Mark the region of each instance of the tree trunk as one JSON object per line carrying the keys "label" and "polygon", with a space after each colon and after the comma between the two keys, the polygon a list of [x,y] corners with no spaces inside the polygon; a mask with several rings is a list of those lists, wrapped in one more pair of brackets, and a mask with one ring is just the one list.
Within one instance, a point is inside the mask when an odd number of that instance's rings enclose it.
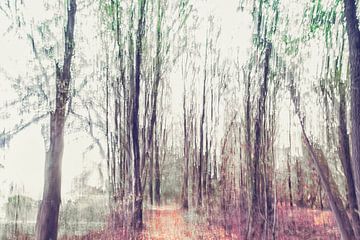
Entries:
{"label": "tree trunk", "polygon": [[[154,129],[157,119],[157,112],[158,90],[161,78],[161,34],[162,10],[160,0],[158,0],[157,3],[157,17],[156,40],[156,45],[155,68],[155,78],[154,76],[155,81],[152,90],[151,96],[152,106],[151,105],[152,110],[150,123],[148,137],[148,147],[154,148],[153,147],[153,135]],[[150,172],[151,184],[149,181],[149,190],[151,189],[152,192],[152,176],[153,160],[151,156],[150,163]],[[152,194],[150,197],[151,201],[151,205],[152,203]]]}
{"label": "tree trunk", "polygon": [[192,132],[194,139],[194,147],[192,153],[192,205],[195,206],[196,202],[196,185],[197,167],[198,162],[197,155],[197,125],[194,116],[193,123],[193,132]]}
{"label": "tree trunk", "polygon": [[291,142],[291,115],[289,111],[289,151],[287,161],[288,179],[289,196],[290,206],[291,207],[293,207],[293,202],[292,189],[291,172],[291,156],[292,152],[291,151],[292,147]]}
{"label": "tree trunk", "polygon": [[360,126],[360,59],[360,39],[359,22],[356,13],[357,6],[356,5],[355,0],[344,0],[347,34],[348,34],[349,50],[350,73],[351,83],[351,149],[352,153],[351,157],[352,169],[353,170],[355,187],[356,191],[357,205],[360,206]]}
{"label": "tree trunk", "polygon": [[296,157],[295,165],[296,169],[297,185],[297,206],[300,207],[304,207],[304,182],[303,171],[300,163]]}
{"label": "tree trunk", "polygon": [[256,229],[259,230],[259,226],[258,226],[260,218],[260,204],[261,194],[260,183],[261,179],[260,164],[260,160],[261,156],[260,154],[262,134],[263,134],[263,122],[265,111],[265,107],[266,99],[268,88],[268,79],[270,67],[269,64],[272,48],[271,43],[267,43],[266,46],[264,61],[264,71],[263,82],[260,89],[260,94],[258,102],[257,116],[255,122],[255,131],[254,154],[252,172],[251,197],[251,206],[250,215],[251,217],[250,222],[251,232],[248,227],[247,234],[247,239],[251,239],[255,237],[254,235],[256,231]]}
{"label": "tree trunk", "polygon": [[[250,92],[251,83],[250,70],[249,72],[246,84],[246,100],[245,109],[245,134],[246,148],[245,155],[246,153],[245,159],[246,157],[245,161],[249,175],[250,175],[250,183],[247,185],[250,185],[250,192],[253,186],[252,175],[253,167],[252,169],[251,158],[251,152],[252,154],[251,147],[251,104],[250,97],[251,99]],[[251,230],[251,223],[252,219],[251,212],[251,203],[252,202],[248,201],[248,217],[247,222],[246,233],[247,239],[249,235]],[[250,194],[251,196],[251,191]]]}
{"label": "tree trunk", "polygon": [[160,159],[159,146],[157,138],[156,137],[155,144],[155,202],[157,206],[160,206],[160,187],[161,181],[160,177],[161,177],[160,169],[160,165],[159,163]]}
{"label": "tree trunk", "polygon": [[150,158],[149,165],[149,183],[148,187],[149,193],[149,201],[152,206],[153,204],[153,184],[154,162],[154,147],[154,143],[152,143],[150,156],[148,157]]}
{"label": "tree trunk", "polygon": [[184,83],[183,103],[183,122],[184,140],[184,144],[183,148],[184,152],[184,163],[183,178],[182,197],[182,208],[186,210],[189,208],[188,197],[188,180],[189,160],[189,156],[188,151],[189,153],[188,134],[187,123],[186,104],[186,92],[185,81]]}
{"label": "tree trunk", "polygon": [[74,46],[74,28],[76,8],[76,0],[70,0],[67,13],[68,13],[67,25],[65,32],[65,47],[63,68],[61,70],[56,63],[56,105],[55,112],[51,112],[50,117],[50,146],[48,152],[46,153],[45,172],[43,195],[38,214],[36,226],[36,239],[41,240],[57,239],[59,210],[61,199],[61,171],[64,143],[64,127],[66,118],[65,115],[65,111],[68,98],[70,81],[71,81],[71,63]]}
{"label": "tree trunk", "polygon": [[360,220],[358,212],[358,205],[356,199],[356,192],[354,182],[352,169],[351,164],[351,159],[350,150],[349,137],[347,131],[346,101],[345,96],[345,87],[343,83],[340,83],[339,90],[340,95],[339,106],[339,157],[340,157],[346,180],[347,186],[347,202],[348,200],[351,215],[354,232],[358,240],[360,237]]}
{"label": "tree trunk", "polygon": [[206,71],[207,63],[207,59],[208,43],[208,39],[206,39],[205,52],[205,60],[204,71],[203,92],[202,97],[203,99],[202,107],[202,112],[200,120],[200,130],[199,155],[198,176],[198,200],[197,205],[198,203],[198,208],[202,208],[202,200],[203,186],[202,188],[203,180],[202,181],[203,173],[203,163],[204,157],[203,153],[204,131],[205,109],[206,99],[206,90],[207,70]]}
{"label": "tree trunk", "polygon": [[133,191],[134,195],[133,208],[133,214],[131,226],[135,229],[141,229],[143,226],[142,201],[143,203],[142,195],[141,174],[139,141],[139,104],[141,72],[142,50],[142,40],[144,32],[145,16],[145,4],[146,0],[139,0],[138,4],[139,10],[138,23],[138,27],[136,37],[136,44],[135,67],[135,73],[133,94],[132,119],[132,135],[134,163],[134,169],[133,167],[134,175],[134,182]]}

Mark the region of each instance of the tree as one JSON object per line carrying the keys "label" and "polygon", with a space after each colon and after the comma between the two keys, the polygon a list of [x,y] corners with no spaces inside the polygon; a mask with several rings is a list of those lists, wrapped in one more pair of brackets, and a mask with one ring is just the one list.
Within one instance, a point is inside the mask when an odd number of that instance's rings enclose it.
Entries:
{"label": "tree", "polygon": [[140,154],[139,141],[139,107],[140,85],[141,77],[142,49],[142,42],[144,34],[145,20],[145,10],[146,0],[138,0],[138,13],[139,13],[137,26],[136,37],[135,67],[135,75],[133,81],[134,81],[132,91],[132,135],[134,162],[133,174],[134,176],[134,188],[133,193],[134,195],[132,225],[134,229],[141,229],[143,226],[142,205],[143,199],[141,180]]}
{"label": "tree", "polygon": [[[189,208],[188,194],[189,178],[189,156],[190,144],[188,135],[188,126],[189,124],[187,120],[188,118],[187,110],[186,105],[186,95],[187,97],[186,88],[186,83],[184,80],[183,93],[183,126],[184,138],[183,149],[184,157],[183,176],[182,197],[182,208],[186,210]],[[185,65],[182,69],[182,75],[186,80],[186,72],[184,68],[188,66],[187,65],[188,55],[186,55],[185,63],[182,64]]]}
{"label": "tree", "polygon": [[43,195],[38,214],[36,228],[36,239],[42,240],[57,239],[59,210],[61,199],[61,166],[64,147],[64,127],[66,119],[66,107],[69,95],[69,87],[71,80],[71,64],[74,48],[74,31],[76,7],[76,0],[70,0],[67,10],[68,15],[66,28],[65,29],[65,39],[64,60],[62,68],[60,68],[57,62],[56,67],[56,103],[54,112],[50,112],[50,145],[46,154],[45,173],[44,186]]}
{"label": "tree", "polygon": [[260,87],[260,97],[259,95],[254,131],[255,131],[254,150],[254,154],[252,164],[252,175],[251,179],[252,183],[251,188],[251,202],[250,223],[252,231],[248,231],[247,237],[253,238],[255,233],[256,228],[259,232],[259,228],[255,227],[260,219],[260,207],[262,206],[261,197],[261,193],[260,184],[261,178],[260,159],[261,157],[260,152],[263,132],[264,132],[263,126],[264,122],[266,107],[266,99],[268,90],[269,80],[269,74],[270,68],[269,63],[271,55],[272,48],[272,44],[268,41],[265,48],[263,80]]}
{"label": "tree", "polygon": [[359,129],[360,123],[360,38],[359,21],[356,12],[357,6],[354,0],[344,0],[344,11],[346,19],[346,26],[348,38],[349,46],[349,53],[350,73],[351,85],[350,83],[351,93],[351,149],[352,153],[351,156],[351,160],[355,186],[357,202],[357,205],[360,206],[360,127]]}
{"label": "tree", "polygon": [[198,208],[202,208],[203,190],[203,186],[202,188],[203,180],[203,166],[204,162],[203,158],[204,158],[203,152],[204,138],[204,125],[205,115],[206,95],[206,91],[207,69],[207,61],[208,43],[208,39],[206,35],[205,55],[204,74],[203,88],[202,97],[202,112],[200,118],[200,139],[199,154],[198,175],[198,193],[197,198],[198,196],[197,202]]}
{"label": "tree", "polygon": [[[156,36],[156,45],[155,68],[155,72],[154,81],[151,94],[151,109],[152,109],[149,129],[147,141],[147,145],[151,152],[153,152],[153,148],[154,144],[153,145],[154,131],[155,125],[157,121],[157,110],[158,96],[159,86],[161,78],[162,65],[161,54],[162,46],[161,48],[162,40],[162,29],[163,9],[161,5],[161,1],[157,0],[157,13]],[[153,173],[153,154],[151,154],[149,172],[150,170],[149,189],[149,194],[151,205],[153,202],[152,185],[153,179],[152,181]],[[150,154],[145,154],[148,156]]]}
{"label": "tree", "polygon": [[349,135],[347,129],[347,113],[346,90],[346,85],[341,78],[343,65],[342,63],[343,59],[344,45],[344,34],[343,34],[340,48],[341,48],[339,55],[336,60],[336,67],[334,75],[335,77],[335,81],[338,81],[339,105],[338,114],[338,118],[339,152],[339,157],[341,161],[342,167],[343,167],[347,185],[347,201],[349,205],[352,220],[352,224],[356,238],[360,238],[360,218],[358,212],[358,208],[355,185],[351,160],[350,143]]}

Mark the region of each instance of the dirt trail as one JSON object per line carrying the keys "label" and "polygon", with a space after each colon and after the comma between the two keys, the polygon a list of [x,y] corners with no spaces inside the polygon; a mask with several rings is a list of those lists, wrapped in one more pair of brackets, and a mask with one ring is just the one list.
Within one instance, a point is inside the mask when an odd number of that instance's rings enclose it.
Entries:
{"label": "dirt trail", "polygon": [[147,210],[145,216],[145,222],[146,228],[143,233],[142,239],[163,240],[179,240],[202,239],[206,240],[215,239],[217,240],[238,239],[234,236],[232,237],[225,234],[225,231],[221,227],[217,227],[209,226],[206,224],[198,225],[200,224],[195,224],[187,220],[184,213],[176,206],[166,206],[154,209]]}

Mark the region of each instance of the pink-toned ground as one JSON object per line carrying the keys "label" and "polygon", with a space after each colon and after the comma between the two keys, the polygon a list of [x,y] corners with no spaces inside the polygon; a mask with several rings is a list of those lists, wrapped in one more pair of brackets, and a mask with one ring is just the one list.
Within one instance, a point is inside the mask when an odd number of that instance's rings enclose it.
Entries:
{"label": "pink-toned ground", "polygon": [[[206,223],[199,224],[195,224],[194,221],[187,220],[186,214],[176,206],[165,206],[163,207],[146,210],[144,215],[145,229],[140,233],[132,236],[122,230],[111,231],[109,230],[103,230],[89,233],[85,236],[73,237],[75,236],[61,238],[61,240],[119,240],[135,239],[138,240],[217,240],[244,239],[240,236],[238,226],[243,226],[241,231],[244,235],[245,220],[241,220],[241,225],[238,225],[238,220],[228,220],[228,223],[233,223],[237,232],[231,232],[226,233],[223,227],[218,225],[210,225]],[[336,226],[334,219],[330,211],[324,211],[299,208],[292,209],[288,207],[278,206],[278,221],[276,233],[276,239],[285,240],[300,240],[304,239],[317,240],[323,240],[340,239],[339,233]]]}
{"label": "pink-toned ground", "polygon": [[179,240],[202,239],[217,239],[221,239],[225,240],[230,239],[237,239],[236,235],[227,234],[223,228],[219,226],[199,225],[189,222],[185,220],[183,212],[179,209],[174,206],[168,206],[164,207],[150,210],[146,212],[145,218],[146,228],[142,234],[141,239],[168,240]]}

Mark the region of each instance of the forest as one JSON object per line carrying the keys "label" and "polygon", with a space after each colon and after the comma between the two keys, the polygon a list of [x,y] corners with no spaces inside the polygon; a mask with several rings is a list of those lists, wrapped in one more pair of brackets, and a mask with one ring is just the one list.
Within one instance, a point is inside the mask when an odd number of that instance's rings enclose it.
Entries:
{"label": "forest", "polygon": [[255,239],[325,239],[360,240],[360,49],[359,8],[356,0],[125,0],[1,0],[0,8],[0,239],[32,240],[145,239],[163,240],[180,239]]}

